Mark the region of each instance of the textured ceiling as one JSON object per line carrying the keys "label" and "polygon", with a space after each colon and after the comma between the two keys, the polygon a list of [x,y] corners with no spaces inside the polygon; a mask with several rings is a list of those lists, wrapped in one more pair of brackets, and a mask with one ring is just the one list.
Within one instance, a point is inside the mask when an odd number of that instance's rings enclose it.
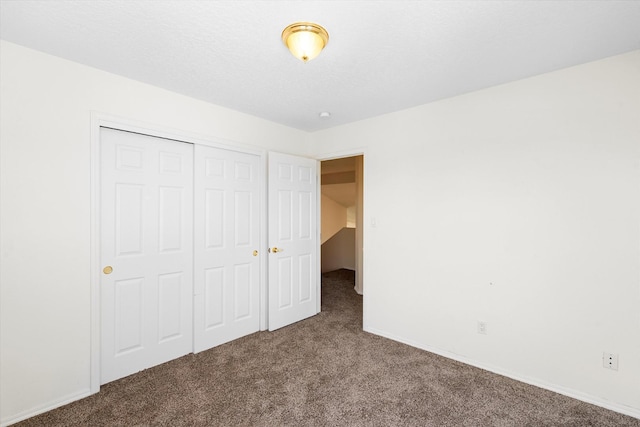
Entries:
{"label": "textured ceiling", "polygon": [[[1,1],[0,6],[0,35],[2,39],[292,127],[312,131],[339,125],[625,52],[640,48],[640,1],[292,1]],[[285,26],[300,19],[321,23],[330,33],[329,44],[317,59],[305,64],[290,55],[279,38]],[[331,119],[321,119],[318,115],[322,111],[331,111]]]}

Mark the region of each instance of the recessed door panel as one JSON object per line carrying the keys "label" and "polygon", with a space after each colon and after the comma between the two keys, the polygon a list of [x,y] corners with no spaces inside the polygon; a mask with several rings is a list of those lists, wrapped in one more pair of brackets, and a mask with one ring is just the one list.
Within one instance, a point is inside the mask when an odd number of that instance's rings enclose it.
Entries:
{"label": "recessed door panel", "polygon": [[134,147],[118,144],[116,147],[116,169],[122,171],[142,171],[143,165],[143,156],[144,150]]}
{"label": "recessed door panel", "polygon": [[299,239],[310,240],[313,236],[313,231],[315,224],[311,224],[311,219],[316,215],[312,215],[311,210],[316,207],[312,200],[312,196],[311,192],[305,191],[300,191],[298,194],[298,220],[299,230],[298,237]]}
{"label": "recessed door panel", "polygon": [[291,190],[286,189],[277,191],[277,199],[273,201],[277,202],[277,215],[276,219],[278,228],[272,231],[277,232],[277,240],[281,242],[286,241],[291,241],[292,237],[293,221],[292,223],[293,200],[293,195]]}
{"label": "recessed door panel", "polygon": [[209,268],[205,270],[205,328],[208,330],[223,325],[224,321],[225,302],[224,293],[224,267],[218,267],[216,268]]}
{"label": "recessed door panel", "polygon": [[234,241],[236,247],[249,247],[252,243],[252,234],[251,223],[253,210],[251,205],[252,201],[252,194],[248,191],[236,191],[234,194],[234,200],[235,204],[234,208],[235,220],[234,219],[235,243]]}
{"label": "recessed door panel", "polygon": [[253,169],[254,169],[250,163],[240,162],[235,162],[235,181],[252,181],[252,173]]}
{"label": "recessed door panel", "polygon": [[311,167],[304,166],[300,165],[298,165],[299,178],[299,182],[305,184],[310,184],[312,180],[312,173],[315,173]]}
{"label": "recessed door panel", "polygon": [[206,177],[211,178],[224,178],[225,164],[225,159],[209,156],[204,160],[205,164],[205,170],[204,172]]}
{"label": "recessed door panel", "polygon": [[142,338],[143,330],[143,292],[144,278],[132,278],[130,279],[115,281],[115,340],[116,342],[115,355],[120,355],[127,352],[142,348],[143,344]]}
{"label": "recessed door panel", "polygon": [[158,231],[159,237],[159,252],[163,252],[178,251],[182,249],[181,245],[183,241],[181,233],[184,227],[182,215],[183,203],[182,204],[183,192],[183,188],[161,187],[159,190],[159,210],[158,214],[159,220],[159,227]]}
{"label": "recessed door panel", "polygon": [[313,279],[312,274],[313,270],[312,265],[313,261],[310,254],[302,254],[298,259],[299,266],[298,270],[299,296],[299,303],[305,303],[311,300],[312,296],[313,286],[312,287]]}
{"label": "recessed door panel", "polygon": [[171,339],[179,338],[183,332],[182,323],[183,312],[182,314],[183,305],[181,300],[183,294],[182,289],[185,284],[183,282],[183,274],[179,272],[160,275],[158,279],[158,288],[159,314],[158,318],[159,324],[159,341],[162,342]]}
{"label": "recessed door panel", "polygon": [[115,209],[116,215],[115,222],[116,252],[117,256],[138,255],[142,253],[143,225],[143,186],[131,184],[116,184],[115,189]]}
{"label": "recessed door panel", "polygon": [[225,224],[224,218],[225,210],[225,199],[223,190],[213,189],[206,189],[204,192],[205,203],[204,224],[206,240],[205,241],[205,246],[207,249],[222,248],[224,244]]}
{"label": "recessed door panel", "polygon": [[278,309],[285,309],[292,306],[293,296],[292,276],[293,270],[292,261],[291,257],[280,257],[277,261],[277,269],[279,278],[278,291],[278,300],[279,302]]}
{"label": "recessed door panel", "polygon": [[234,320],[237,321],[244,319],[251,315],[252,301],[251,276],[251,265],[249,264],[234,265]]}
{"label": "recessed door panel", "polygon": [[281,162],[277,164],[277,175],[274,174],[273,178],[277,178],[279,181],[288,182],[292,182],[293,174],[293,169],[294,165],[289,164]]}
{"label": "recessed door panel", "polygon": [[177,153],[167,152],[159,152],[159,172],[162,174],[180,174],[182,171],[182,166],[183,160],[182,155]]}

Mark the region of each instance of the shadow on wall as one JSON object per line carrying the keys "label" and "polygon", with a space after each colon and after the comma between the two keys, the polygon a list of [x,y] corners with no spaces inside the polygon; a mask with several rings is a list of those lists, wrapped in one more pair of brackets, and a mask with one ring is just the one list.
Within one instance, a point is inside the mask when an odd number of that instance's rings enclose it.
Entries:
{"label": "shadow on wall", "polygon": [[356,248],[356,232],[355,228],[348,228],[343,228],[324,243],[321,245],[321,272],[323,273],[340,269],[356,270],[355,250]]}

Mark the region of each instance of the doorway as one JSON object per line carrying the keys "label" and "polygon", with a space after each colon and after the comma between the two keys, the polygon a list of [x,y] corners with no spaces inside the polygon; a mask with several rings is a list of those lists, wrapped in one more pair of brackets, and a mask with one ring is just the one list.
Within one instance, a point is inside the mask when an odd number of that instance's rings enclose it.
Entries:
{"label": "doorway", "polygon": [[353,156],[321,161],[321,273],[343,269],[355,272],[355,279],[354,290],[359,294],[363,294],[362,268],[363,218],[363,177],[364,155]]}

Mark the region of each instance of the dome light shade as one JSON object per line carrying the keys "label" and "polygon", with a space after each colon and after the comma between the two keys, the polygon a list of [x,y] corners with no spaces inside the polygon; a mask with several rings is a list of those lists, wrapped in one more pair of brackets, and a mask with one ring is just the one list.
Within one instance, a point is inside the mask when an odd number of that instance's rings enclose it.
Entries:
{"label": "dome light shade", "polygon": [[306,62],[316,57],[328,43],[329,36],[327,32],[324,28],[317,24],[309,22],[300,22],[289,25],[282,31],[282,39],[284,43],[295,57]]}

